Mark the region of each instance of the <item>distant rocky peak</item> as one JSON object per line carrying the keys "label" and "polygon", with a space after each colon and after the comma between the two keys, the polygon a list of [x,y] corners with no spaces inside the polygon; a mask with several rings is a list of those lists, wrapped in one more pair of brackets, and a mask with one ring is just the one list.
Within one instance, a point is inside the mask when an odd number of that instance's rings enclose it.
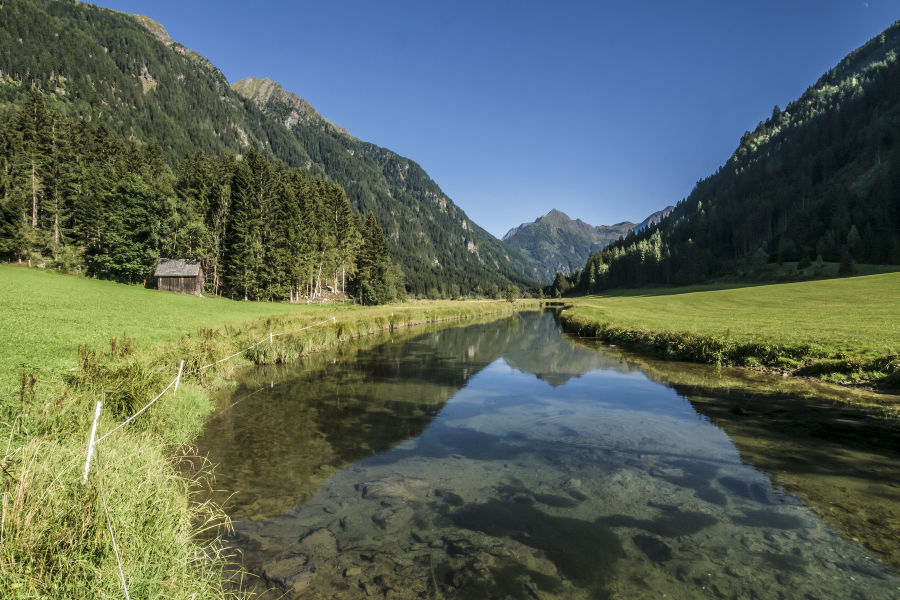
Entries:
{"label": "distant rocky peak", "polygon": [[232,84],[232,88],[243,96],[261,105],[265,104],[273,97],[300,108],[309,110],[313,110],[310,104],[295,94],[287,92],[279,83],[267,78],[247,77]]}
{"label": "distant rocky peak", "polygon": [[502,241],[509,247],[521,252],[538,262],[537,276],[544,284],[552,281],[558,271],[567,275],[582,267],[592,252],[597,252],[618,239],[627,236],[629,232],[638,227],[642,228],[657,222],[671,211],[672,207],[667,208],[654,213],[637,226],[633,222],[625,221],[611,225],[593,226],[579,219],[574,220],[558,209],[554,209],[532,222],[524,223],[511,229],[503,236]]}
{"label": "distant rocky peak", "polygon": [[564,223],[568,222],[572,220],[569,216],[562,212],[554,208],[550,211],[544,216],[536,220],[537,223],[539,221],[556,224]]}
{"label": "distant rocky peak", "polygon": [[674,206],[668,205],[663,209],[653,213],[638,225],[634,227],[634,232],[638,233],[647,227],[657,224],[674,211]]}

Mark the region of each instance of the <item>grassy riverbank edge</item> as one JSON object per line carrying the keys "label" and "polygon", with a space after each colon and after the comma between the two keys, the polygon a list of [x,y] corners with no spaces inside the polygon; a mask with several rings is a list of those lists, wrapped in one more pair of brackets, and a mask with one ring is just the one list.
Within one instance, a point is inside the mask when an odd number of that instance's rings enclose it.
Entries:
{"label": "grassy riverbank edge", "polygon": [[810,378],[847,385],[866,386],[893,391],[900,388],[900,354],[894,351],[868,356],[859,356],[810,343],[770,339],[761,340],[733,333],[729,330],[718,333],[670,330],[660,323],[657,327],[636,327],[617,323],[615,317],[599,318],[585,305],[581,299],[569,299],[560,311],[558,321],[563,331],[574,336],[597,339],[608,344],[613,344],[657,358],[756,369],[792,376]]}
{"label": "grassy riverbank edge", "polygon": [[[538,307],[536,302],[471,301],[409,304],[366,308],[335,307],[336,322],[322,323],[322,311],[259,318],[237,327],[230,325],[183,335],[178,341],[140,349],[134,340],[118,338],[102,349],[80,349],[77,369],[64,378],[37,387],[25,372],[17,398],[7,404],[2,424],[8,429],[8,442],[0,465],[4,487],[0,525],[0,586],[13,598],[80,597],[115,598],[124,596],[101,499],[98,475],[102,473],[103,489],[130,593],[133,597],[220,598],[233,596],[223,584],[223,559],[218,542],[203,542],[205,529],[227,527],[227,519],[218,507],[192,501],[192,490],[205,482],[184,479],[177,464],[213,409],[213,392],[228,386],[232,375],[244,365],[287,364],[309,354],[330,350],[351,340],[385,332],[445,322],[508,314]],[[253,344],[271,334],[283,333],[226,362],[183,377],[176,396],[167,393],[146,413],[102,443],[88,485],[81,485],[87,439],[96,400],[103,400],[102,434],[149,401],[172,380],[182,359],[186,374]]]}

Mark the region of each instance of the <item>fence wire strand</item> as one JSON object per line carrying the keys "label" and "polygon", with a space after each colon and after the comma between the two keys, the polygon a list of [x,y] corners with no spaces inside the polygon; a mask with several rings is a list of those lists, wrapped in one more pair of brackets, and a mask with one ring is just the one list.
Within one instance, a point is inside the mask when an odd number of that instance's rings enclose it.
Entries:
{"label": "fence wire strand", "polygon": [[188,375],[204,370],[213,366],[231,359],[244,353],[261,344],[269,339],[269,336],[267,336],[259,341],[245,348],[226,357],[214,362],[200,367],[186,373]]}
{"label": "fence wire strand", "polygon": [[277,337],[285,335],[288,335],[309,329],[328,322],[336,323],[336,317],[330,318],[296,330],[274,334],[273,333],[273,337]]}
{"label": "fence wire strand", "polygon": [[142,408],[116,427],[99,438],[93,443],[98,444],[107,437],[121,428],[141,414],[167,392],[180,379],[177,376],[162,392]]}
{"label": "fence wire strand", "polygon": [[[336,317],[327,319],[296,330],[275,334],[271,333],[261,340],[248,347],[215,362],[198,368],[186,373],[181,373],[173,379],[165,389],[143,407],[107,433],[93,441],[93,450],[95,457],[100,496],[118,567],[120,581],[124,590],[126,600],[131,600],[125,577],[121,559],[116,541],[110,516],[105,498],[99,448],[99,443],[129,423],[145,411],[180,381],[181,377],[199,372],[215,365],[231,359],[267,341],[271,341],[275,337],[297,333],[329,322],[336,323]],[[261,388],[234,403],[229,408],[257,393],[265,388]]]}
{"label": "fence wire strand", "polygon": [[110,516],[108,510],[103,487],[102,468],[100,457],[99,449],[95,449],[99,487],[101,500],[103,507],[109,531],[121,581],[125,594],[126,600],[130,600],[130,597],[125,578],[122,564],[114,534]]}
{"label": "fence wire strand", "polygon": [[[333,317],[296,330],[268,335],[257,342],[241,350],[219,360],[184,373],[181,376],[191,375],[236,357],[275,337],[297,333],[329,322],[336,323],[336,319]],[[114,433],[134,419],[142,413],[160,398],[179,381],[180,377],[176,377],[164,390],[146,405],[116,427],[102,436],[95,440],[94,444],[98,444],[110,435]]]}

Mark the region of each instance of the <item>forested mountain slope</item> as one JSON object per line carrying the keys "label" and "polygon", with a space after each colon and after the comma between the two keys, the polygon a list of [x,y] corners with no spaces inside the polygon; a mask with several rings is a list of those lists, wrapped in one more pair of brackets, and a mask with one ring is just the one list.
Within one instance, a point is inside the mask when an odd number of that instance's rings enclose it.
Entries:
{"label": "forested mountain slope", "polygon": [[149,282],[160,257],[180,257],[197,260],[207,274],[204,292],[237,298],[261,300],[319,299],[330,286],[332,293],[347,293],[362,303],[375,304],[403,297],[402,279],[391,262],[383,234],[371,212],[364,223],[354,214],[340,185],[309,177],[300,169],[291,169],[250,148],[239,162],[230,154],[216,160],[198,151],[181,159],[175,172],[167,165],[160,146],[154,142],[143,146],[115,135],[103,121],[66,116],[46,103],[44,94],[32,87],[25,100],[12,108],[0,107],[0,257],[127,283]]}
{"label": "forested mountain slope", "polygon": [[720,169],[698,183],[688,198],[679,203],[672,214],[659,224],[591,256],[576,286],[583,291],[622,286],[696,282],[719,276],[750,276],[768,262],[798,262],[800,267],[814,260],[842,262],[844,273],[852,272],[852,263],[900,264],[900,24],[896,23],[844,59],[783,110],[776,106],[767,120],[744,134],[737,149]]}
{"label": "forested mountain slope", "polygon": [[555,209],[531,223],[524,223],[510,230],[503,236],[502,240],[506,246],[532,260],[538,264],[538,279],[543,283],[551,283],[558,272],[569,276],[583,266],[590,254],[599,252],[612,242],[626,236],[631,230],[640,231],[650,224],[656,224],[674,208],[670,206],[649,216],[639,224],[627,221],[611,225],[593,226],[579,219],[573,220],[564,213]]}
{"label": "forested mountain slope", "polygon": [[[169,38],[164,28],[146,17],[137,17],[69,0],[1,0],[0,12],[0,106],[20,105],[32,85],[44,93],[48,103],[68,115],[87,120],[102,120],[119,136],[146,144],[157,142],[170,166],[198,148],[214,158],[229,153],[244,155],[251,148],[267,152],[290,167],[303,167],[311,176],[320,175],[345,187],[351,206],[363,214],[371,210],[383,228],[392,255],[405,274],[408,289],[414,293],[456,294],[524,280],[533,272],[524,260],[503,248],[500,242],[472,223],[460,209],[450,201],[418,165],[383,148],[357,140],[320,117],[307,103],[302,111],[279,96],[261,107],[231,88],[223,74],[207,60]],[[289,118],[295,111],[304,116],[293,123]]]}
{"label": "forested mountain slope", "polygon": [[468,218],[465,213],[450,200],[418,164],[387,149],[360,140],[322,117],[304,100],[269,79],[248,78],[235,83],[232,87],[260,107],[264,113],[284,126],[299,142],[311,157],[307,167],[316,166],[345,187],[349,200],[362,212],[373,211],[392,244],[391,251],[411,279],[426,284],[419,292],[437,287],[454,296],[462,283],[463,290],[477,288],[487,291],[486,286],[497,279],[497,273],[520,282],[538,277],[536,265],[511,250]]}

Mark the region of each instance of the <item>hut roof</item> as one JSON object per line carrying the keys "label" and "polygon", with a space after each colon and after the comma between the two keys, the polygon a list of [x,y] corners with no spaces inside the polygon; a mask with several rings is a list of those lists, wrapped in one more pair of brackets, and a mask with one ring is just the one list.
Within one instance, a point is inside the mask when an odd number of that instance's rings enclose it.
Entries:
{"label": "hut roof", "polygon": [[158,265],[154,273],[154,277],[195,277],[200,275],[200,262],[194,259],[172,258],[160,258]]}

